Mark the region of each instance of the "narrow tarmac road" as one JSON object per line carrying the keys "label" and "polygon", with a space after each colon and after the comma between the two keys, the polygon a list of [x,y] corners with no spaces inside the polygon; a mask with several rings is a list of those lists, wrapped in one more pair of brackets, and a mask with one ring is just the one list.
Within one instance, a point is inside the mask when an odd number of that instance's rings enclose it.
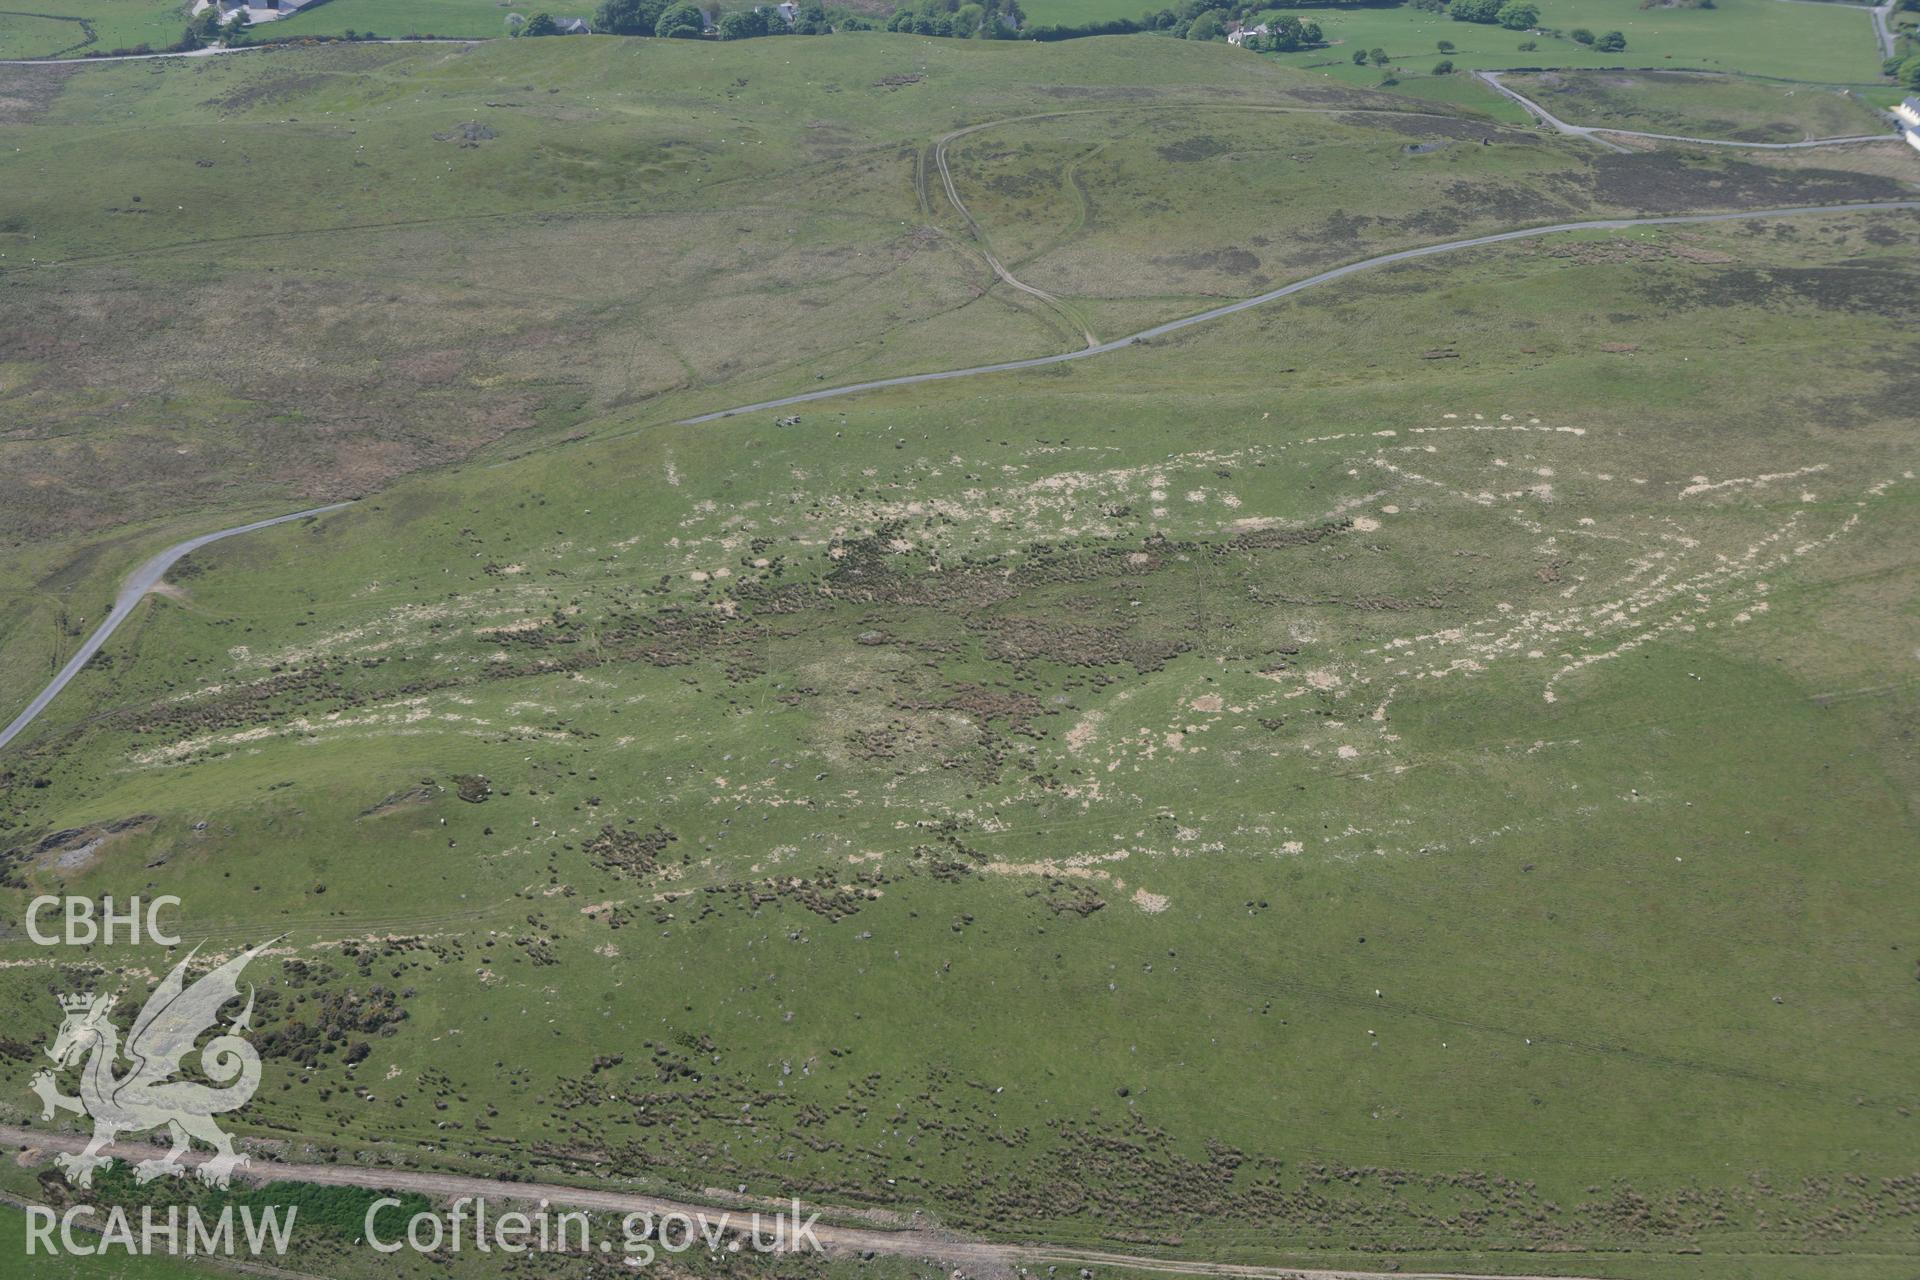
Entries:
{"label": "narrow tarmac road", "polygon": [[1876,37],[1879,42],[1883,59],[1893,57],[1896,50],[1896,37],[1891,25],[1891,17],[1894,11],[1896,0],[1886,0],[1885,3],[1872,9],[1871,14]]}
{"label": "narrow tarmac road", "polygon": [[343,502],[314,508],[233,527],[193,538],[163,550],[136,569],[125,581],[106,617],[52,680],[0,734],[0,750],[4,748],[27,727],[85,666],[117,628],[129,617],[138,601],[159,584],[168,570],[179,560],[196,549],[223,539],[337,510],[352,504]]}

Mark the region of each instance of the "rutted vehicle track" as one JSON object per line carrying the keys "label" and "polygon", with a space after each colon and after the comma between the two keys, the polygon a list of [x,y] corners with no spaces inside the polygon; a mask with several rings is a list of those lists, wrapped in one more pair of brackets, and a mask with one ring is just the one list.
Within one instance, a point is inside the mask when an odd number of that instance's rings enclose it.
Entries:
{"label": "rutted vehicle track", "polygon": [[[1234,1264],[1130,1254],[1038,1242],[1004,1243],[969,1239],[922,1225],[898,1228],[820,1224],[812,1229],[826,1253],[847,1256],[870,1254],[934,1261],[977,1274],[1008,1276],[1020,1265],[1053,1263],[1074,1266],[1112,1266],[1164,1274],[1240,1280],[1583,1280],[1568,1276],[1485,1275],[1459,1272],[1389,1272]],[[524,1182],[505,1182],[467,1175],[338,1164],[306,1164],[258,1161],[241,1168],[238,1176],[252,1183],[287,1181],[415,1193],[438,1199],[466,1197],[546,1203],[605,1213],[683,1214],[718,1225],[723,1215],[732,1214],[743,1226],[758,1204],[707,1205],[629,1191]],[[86,1147],[87,1135],[0,1125],[0,1141],[18,1147],[71,1153]],[[152,1159],[163,1153],[159,1146],[122,1142],[105,1147],[105,1153],[128,1160]],[[805,1204],[803,1212],[855,1221],[872,1213]],[[189,1168],[199,1163],[207,1153],[195,1151],[180,1162]]]}
{"label": "rutted vehicle track", "polygon": [[1019,280],[993,252],[988,238],[959,195],[948,162],[947,151],[950,143],[967,135],[1013,122],[1009,120],[996,120],[952,131],[936,139],[932,155],[947,199],[964,220],[983,257],[996,276],[1014,288],[1036,298],[1055,311],[1081,332],[1089,349],[1099,346],[1099,340],[1071,308],[1053,294]]}

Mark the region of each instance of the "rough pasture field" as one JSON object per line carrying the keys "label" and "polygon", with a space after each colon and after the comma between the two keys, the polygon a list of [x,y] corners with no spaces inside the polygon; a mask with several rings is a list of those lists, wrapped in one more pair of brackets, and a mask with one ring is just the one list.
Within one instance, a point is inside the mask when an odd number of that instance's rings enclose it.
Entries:
{"label": "rough pasture field", "polygon": [[[624,432],[399,482],[346,515],[210,550],[15,771],[8,820],[36,837],[9,869],[27,886],[179,892],[213,949],[287,931],[295,960],[261,1004],[271,1074],[248,1124],[328,1150],[696,1190],[713,1185],[934,1213],[954,1229],[1242,1258],[1415,1258],[1538,1272],[1836,1276],[1913,1247],[1911,1097],[1898,1064],[1913,1048],[1910,750],[1913,451],[1900,378],[1911,350],[1912,215],[1837,216],[1799,223],[1573,238],[1396,270],[1142,350],[1058,371],[896,392],[702,428],[635,414]],[[31,1027],[55,975],[30,951],[6,976],[12,1018]]]}
{"label": "rough pasture field", "polygon": [[1549,72],[1504,77],[1504,82],[1570,123],[1748,142],[1784,142],[1884,132],[1886,118],[1856,91],[1807,84],[1758,81],[1737,77],[1649,72]]}
{"label": "rough pasture field", "polygon": [[[211,1277],[235,1274],[170,1258],[109,1259],[68,1259],[62,1265],[62,1274],[72,1280],[207,1280]],[[0,1205],[0,1247],[10,1259],[24,1259],[27,1242],[26,1213],[10,1204]],[[21,1193],[29,1189],[22,1185]]]}

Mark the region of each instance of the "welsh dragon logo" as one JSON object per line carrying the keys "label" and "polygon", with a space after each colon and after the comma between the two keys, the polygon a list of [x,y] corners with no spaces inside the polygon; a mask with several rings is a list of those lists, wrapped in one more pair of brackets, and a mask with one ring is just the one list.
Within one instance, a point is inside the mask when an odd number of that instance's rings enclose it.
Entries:
{"label": "welsh dragon logo", "polygon": [[[140,1183],[188,1172],[179,1162],[197,1138],[216,1152],[197,1168],[198,1177],[209,1186],[227,1188],[234,1170],[247,1162],[212,1117],[244,1106],[259,1086],[262,1066],[257,1051],[241,1034],[248,1029],[254,1001],[250,986],[244,1009],[198,1053],[198,1066],[213,1085],[177,1078],[201,1034],[215,1025],[222,1007],[239,997],[238,978],[244,968],[269,942],[230,959],[188,986],[185,977],[192,953],[175,966],[142,1007],[122,1047],[119,1030],[109,1019],[115,996],[78,994],[59,998],[66,1015],[48,1055],[58,1067],[39,1071],[29,1086],[42,1099],[44,1120],[63,1110],[92,1118],[95,1129],[83,1152],[56,1157],[71,1184],[90,1186],[94,1169],[113,1163],[100,1153],[121,1135],[166,1127],[172,1144],[164,1156],[138,1162],[134,1170]],[[80,1067],[79,1096],[60,1093],[57,1073]],[[131,1066],[124,1074],[117,1073],[123,1060]]]}

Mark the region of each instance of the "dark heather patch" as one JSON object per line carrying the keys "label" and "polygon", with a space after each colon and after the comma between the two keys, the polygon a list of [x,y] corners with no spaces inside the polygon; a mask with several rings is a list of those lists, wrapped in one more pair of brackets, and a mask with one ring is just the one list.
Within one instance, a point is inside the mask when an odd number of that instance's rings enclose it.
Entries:
{"label": "dark heather patch", "polygon": [[1864,239],[1878,247],[1889,247],[1895,245],[1905,244],[1920,238],[1898,226],[1883,222],[1877,222],[1865,229],[1862,233]]}
{"label": "dark heather patch", "polygon": [[337,77],[330,72],[273,76],[252,81],[215,98],[206,100],[202,105],[215,107],[223,113],[231,113],[262,106],[284,104],[334,82]]}
{"label": "dark heather patch", "polygon": [[1911,347],[1853,365],[1854,372],[1879,377],[1878,387],[1848,395],[1807,396],[1802,398],[1805,418],[1815,426],[1837,429],[1852,429],[1875,422],[1910,422],[1913,415],[1913,392],[1912,373],[1914,354]]}
{"label": "dark heather patch", "polygon": [[1364,229],[1375,221],[1371,216],[1350,214],[1343,210],[1337,210],[1328,216],[1317,231],[1303,231],[1298,238],[1322,244],[1344,244],[1356,240]]}
{"label": "dark heather patch", "polygon": [[[1292,100],[1315,105],[1352,108],[1358,110],[1369,108],[1381,111],[1406,110],[1404,100],[1389,95],[1362,91],[1328,88],[1295,88],[1287,91],[1286,96]],[[1372,116],[1364,117],[1371,123]]]}
{"label": "dark heather patch", "polygon": [[1454,235],[1466,226],[1465,221],[1450,211],[1434,208],[1429,208],[1397,221],[1395,226],[1419,235],[1439,239]]}
{"label": "dark heather patch", "polygon": [[1449,183],[1442,195],[1455,208],[1449,212],[1463,212],[1510,226],[1548,221],[1570,214],[1570,207],[1531,189],[1509,184],[1463,180]]}
{"label": "dark heather patch", "polygon": [[1909,322],[1920,317],[1920,278],[1913,271],[1886,264],[1858,264],[1842,266],[1805,268],[1728,268],[1697,278],[1671,280],[1643,287],[1643,295],[1664,310],[1730,307],[1775,308],[1796,301],[1822,310],[1879,315],[1891,322]]}
{"label": "dark heather patch", "polygon": [[1726,137],[1738,141],[1796,141],[1803,136],[1798,126],[1788,121],[1775,121],[1749,125],[1745,127],[1728,129],[1719,122],[1709,122],[1707,127],[1725,130]]}
{"label": "dark heather patch", "polygon": [[990,191],[1013,200],[1035,197],[1057,189],[1057,175],[1040,171],[1028,170],[1000,174],[985,180],[984,184]]}
{"label": "dark heather patch", "polygon": [[1539,140],[1529,133],[1510,130],[1476,121],[1444,117],[1355,112],[1340,116],[1339,121],[1346,125],[1365,128],[1388,129],[1402,136],[1420,138],[1478,142],[1482,140],[1534,144]]}
{"label": "dark heather patch", "polygon": [[1354,248],[1362,231],[1378,221],[1370,216],[1349,214],[1344,210],[1335,210],[1316,228],[1300,228],[1291,238],[1295,248],[1280,259],[1287,265],[1295,267],[1315,265],[1326,262],[1330,251]]}
{"label": "dark heather patch", "polygon": [[0,83],[0,125],[28,124],[50,108],[79,64],[14,66],[7,68],[4,83]]}
{"label": "dark heather patch", "polygon": [[1152,89],[1127,86],[1086,86],[1049,85],[1045,86],[1030,86],[1033,90],[1055,98],[1074,99],[1130,100],[1148,99],[1158,96],[1158,92]]}
{"label": "dark heather patch", "polygon": [[1151,260],[1154,265],[1175,267],[1189,271],[1216,271],[1236,275],[1246,275],[1258,270],[1262,261],[1249,251],[1234,246],[1182,255],[1157,257]]}
{"label": "dark heather patch", "polygon": [[1204,135],[1161,146],[1157,150],[1162,160],[1171,163],[1189,163],[1202,161],[1228,153],[1230,149],[1228,145],[1211,136]]}
{"label": "dark heather patch", "polygon": [[467,121],[453,130],[442,132],[437,132],[432,135],[436,141],[457,141],[464,146],[476,146],[480,143],[496,138],[500,135],[490,126],[480,121]]}
{"label": "dark heather patch", "polygon": [[1893,178],[1828,169],[1775,169],[1751,162],[1673,152],[1597,156],[1593,162],[1593,196],[1601,203],[1660,213],[1896,199],[1911,195],[1905,185]]}

